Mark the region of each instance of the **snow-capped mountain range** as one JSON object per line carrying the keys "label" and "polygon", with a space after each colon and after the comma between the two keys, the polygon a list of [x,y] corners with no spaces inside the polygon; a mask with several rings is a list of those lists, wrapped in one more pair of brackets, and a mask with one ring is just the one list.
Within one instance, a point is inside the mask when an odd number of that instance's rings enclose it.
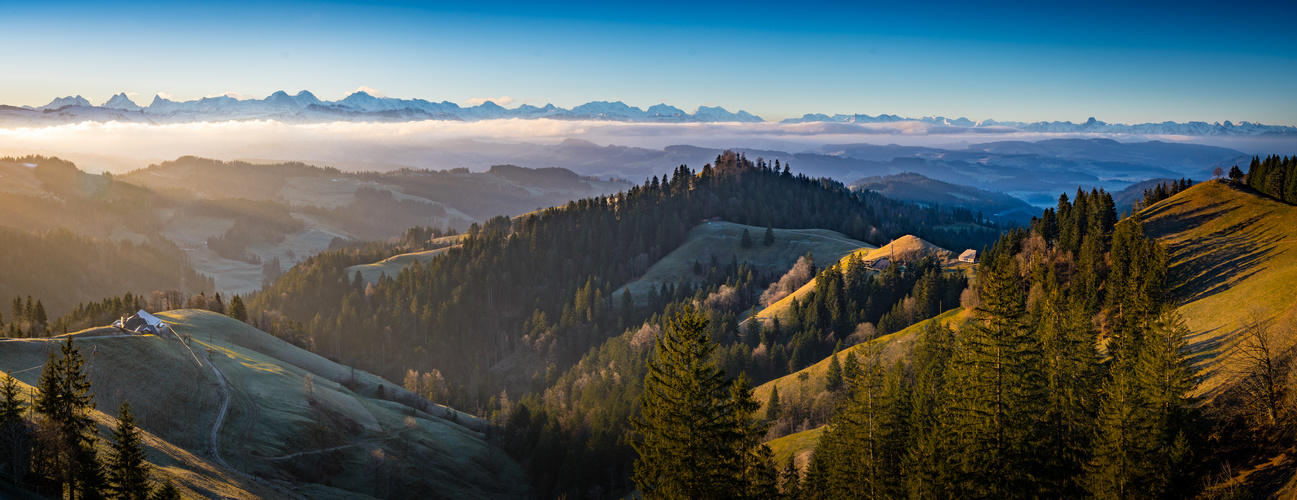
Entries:
{"label": "snow-capped mountain range", "polygon": [[[85,122],[130,122],[152,124],[256,120],[274,120],[291,123],[356,122],[399,122],[428,120],[473,121],[496,119],[526,119],[595,120],[641,123],[756,123],[766,121],[743,110],[734,113],[720,107],[701,106],[692,113],[664,104],[653,105],[646,110],[619,102],[594,101],[567,109],[548,104],[542,108],[525,104],[512,109],[487,101],[479,105],[463,107],[453,102],[378,97],[363,91],[357,91],[338,101],[322,101],[307,90],[291,95],[279,90],[265,99],[240,99],[224,95],[186,101],[174,101],[157,95],[148,106],[139,106],[124,93],[113,96],[101,105],[95,106],[81,96],[60,97],[41,107],[0,105],[0,127],[40,126]],[[964,128],[998,128],[1005,131],[1020,130],[1024,132],[1153,135],[1232,135],[1297,134],[1297,127],[1241,122],[1237,123],[1173,122],[1134,124],[1112,124],[1092,119],[1084,123],[1060,122],[1002,122],[993,120],[973,121],[966,118],[951,119],[939,116],[914,118],[885,114],[874,116],[861,114],[843,115],[807,114],[802,117],[784,120],[783,124],[816,123],[870,124],[877,123],[916,122],[943,127]]]}

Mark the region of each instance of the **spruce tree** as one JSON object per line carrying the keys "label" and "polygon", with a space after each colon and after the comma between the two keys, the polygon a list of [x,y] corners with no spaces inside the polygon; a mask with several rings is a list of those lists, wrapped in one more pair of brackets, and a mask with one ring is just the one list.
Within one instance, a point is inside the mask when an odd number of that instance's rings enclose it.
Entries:
{"label": "spruce tree", "polygon": [[771,391],[771,392],[766,405],[766,413],[765,418],[767,422],[772,423],[778,420],[781,411],[779,395],[777,385],[773,385]]}
{"label": "spruce tree", "polygon": [[732,466],[742,474],[737,483],[746,489],[733,497],[747,499],[769,499],[777,493],[777,470],[772,450],[760,441],[764,436],[768,426],[754,419],[755,413],[761,405],[753,399],[751,384],[745,373],[740,375],[731,386],[729,403],[733,408],[731,415],[733,427],[737,434],[736,464]]}
{"label": "spruce tree", "polygon": [[1041,424],[1042,444],[1039,448],[1042,468],[1041,483],[1046,496],[1060,498],[1083,496],[1083,486],[1079,481],[1089,456],[1090,444],[1098,402],[1096,397],[1099,380],[1098,354],[1094,348],[1095,332],[1080,300],[1069,300],[1051,267],[1047,273],[1043,287],[1046,295],[1035,322],[1042,347],[1045,384],[1045,406]]}
{"label": "spruce tree", "polygon": [[744,228],[741,235],[741,247],[745,249],[752,248],[753,244],[750,234],[747,228]]}
{"label": "spruce tree", "polygon": [[768,247],[772,245],[775,240],[775,236],[772,227],[768,224],[763,238],[763,245]]}
{"label": "spruce tree", "polygon": [[246,322],[248,318],[246,309],[242,298],[237,294],[230,300],[229,316],[240,321]]}
{"label": "spruce tree", "polygon": [[962,349],[955,361],[957,391],[952,394],[948,411],[949,428],[954,434],[954,444],[959,452],[952,455],[958,490],[973,498],[1000,498],[1034,490],[1039,461],[1036,455],[1037,433],[1044,387],[1040,369],[1040,348],[1026,323],[1022,290],[1010,252],[1000,252],[988,263],[982,286],[982,304],[974,312],[974,320],[963,330]]}
{"label": "spruce tree", "polygon": [[89,413],[95,409],[90,383],[84,372],[85,362],[71,338],[62,344],[60,357],[56,358],[52,349],[38,385],[40,392],[34,404],[35,411],[45,416],[52,427],[54,461],[59,465],[55,472],[60,483],[67,486],[71,497],[75,500],[78,492],[85,492],[85,486],[95,487],[102,477],[98,467],[95,452],[95,443],[97,439],[97,428]]}
{"label": "spruce tree", "polygon": [[825,390],[836,393],[842,389],[844,380],[842,367],[839,361],[839,349],[835,348],[830,358],[825,379]]}
{"label": "spruce tree", "polygon": [[912,498],[934,498],[942,496],[950,477],[950,469],[946,463],[947,454],[950,450],[949,439],[951,434],[942,424],[942,416],[949,398],[947,385],[948,369],[955,351],[955,339],[953,331],[945,325],[929,324],[921,333],[913,354],[914,374],[910,397],[910,405],[908,449],[903,461],[907,495]]}
{"label": "spruce tree", "polygon": [[21,397],[21,392],[17,384],[17,380],[7,373],[5,373],[2,384],[0,382],[0,428],[13,424],[19,424],[23,418],[25,410]]}
{"label": "spruce tree", "polygon": [[123,500],[148,500],[152,489],[149,483],[149,464],[147,463],[140,430],[136,427],[134,417],[129,404],[124,402],[119,411],[117,426],[113,434],[112,451],[108,461],[108,479],[115,498]]}
{"label": "spruce tree", "polygon": [[634,479],[641,492],[649,499],[730,498],[748,491],[747,478],[738,458],[752,450],[746,444],[746,430],[735,426],[744,401],[736,402],[730,390],[731,382],[710,358],[714,348],[707,335],[707,320],[689,306],[669,322],[662,336],[657,339],[654,357],[649,363],[642,394],[640,416],[631,420],[637,436],[632,445],[638,453],[634,466]]}

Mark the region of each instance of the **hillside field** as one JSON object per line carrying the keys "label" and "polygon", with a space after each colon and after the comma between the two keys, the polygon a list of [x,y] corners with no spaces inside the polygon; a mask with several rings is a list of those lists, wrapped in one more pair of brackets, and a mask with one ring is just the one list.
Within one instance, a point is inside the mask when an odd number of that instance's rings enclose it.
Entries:
{"label": "hillside field", "polygon": [[1146,233],[1164,243],[1170,252],[1169,281],[1174,284],[1172,295],[1181,302],[1178,310],[1192,332],[1188,338],[1195,362],[1203,377],[1196,394],[1211,400],[1237,375],[1235,350],[1244,321],[1254,316],[1267,320],[1282,331],[1288,348],[1297,338],[1297,255],[1297,208],[1260,195],[1245,187],[1221,181],[1204,182],[1144,210]]}
{"label": "hillside field", "polygon": [[[423,412],[393,401],[411,396],[397,385],[306,352],[236,320],[207,311],[183,310],[157,314],[172,325],[177,335],[127,335],[110,328],[98,328],[70,334],[87,360],[87,373],[93,385],[102,435],[106,435],[121,401],[130,401],[144,432],[156,478],[171,476],[188,496],[228,498],[407,498],[434,491],[456,498],[514,498],[526,495],[526,477],[516,463],[482,439],[483,421],[433,405]],[[0,341],[0,367],[28,385],[36,385],[47,354],[62,338]]]}
{"label": "hillside field", "polygon": [[[684,243],[648,268],[645,274],[613,292],[612,297],[619,297],[624,289],[629,289],[637,306],[646,305],[649,286],[693,280],[692,268],[695,261],[707,266],[714,257],[722,266],[730,263],[732,257],[743,263],[750,263],[763,273],[784,272],[795,264],[798,258],[810,253],[817,262],[832,262],[862,248],[873,249],[872,245],[852,239],[838,232],[818,229],[773,229],[775,241],[769,248],[762,244],[765,228],[720,221],[702,223],[690,231]],[[754,244],[749,248],[741,248],[741,238],[745,228]]]}

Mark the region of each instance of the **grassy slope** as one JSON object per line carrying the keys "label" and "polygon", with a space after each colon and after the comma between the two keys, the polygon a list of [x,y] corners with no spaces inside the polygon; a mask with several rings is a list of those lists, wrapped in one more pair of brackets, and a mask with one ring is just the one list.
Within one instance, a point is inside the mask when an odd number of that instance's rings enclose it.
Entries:
{"label": "grassy slope", "polygon": [[[717,221],[705,223],[694,228],[681,246],[650,266],[643,276],[614,291],[613,298],[619,297],[624,289],[629,288],[637,305],[646,305],[648,288],[664,283],[696,279],[692,272],[693,263],[697,261],[706,266],[714,255],[721,265],[728,265],[733,255],[740,262],[751,263],[763,272],[782,272],[792,267],[799,257],[811,253],[818,262],[834,261],[861,248],[874,248],[869,245],[833,231],[816,229],[774,229],[775,243],[767,248],[762,243],[766,228]],[[746,250],[740,245],[743,229],[748,230],[754,245]]]}
{"label": "grassy slope", "polygon": [[821,426],[817,428],[795,433],[772,440],[766,443],[773,451],[776,465],[782,468],[790,456],[794,456],[797,468],[805,468],[814,449],[817,444],[825,427]]}
{"label": "grassy slope", "polygon": [[[936,246],[912,235],[905,235],[882,247],[874,248],[870,246],[856,250],[840,258],[838,262],[845,265],[847,259],[857,256],[866,261],[895,256],[899,259],[912,257],[924,251],[933,252],[943,259],[943,264],[949,267],[966,268],[970,265],[959,263],[952,252]],[[815,289],[816,279],[812,278],[808,283],[792,293],[758,312],[754,317],[764,322],[770,321],[774,318],[784,316],[794,300],[799,300]],[[827,266],[817,266],[823,268]]]}
{"label": "grassy slope", "polygon": [[1196,352],[1195,361],[1204,378],[1197,392],[1211,399],[1234,377],[1232,350],[1237,341],[1242,322],[1254,313],[1276,321],[1280,328],[1297,326],[1297,232],[1297,208],[1256,194],[1249,190],[1223,182],[1205,182],[1143,211],[1146,232],[1166,244],[1170,253],[1170,282],[1177,284],[1171,293],[1182,302],[1179,310],[1192,332],[1188,340]]}
{"label": "grassy slope", "polygon": [[[861,364],[869,362],[872,350],[879,349],[880,362],[888,366],[908,355],[914,347],[919,334],[928,323],[939,322],[957,329],[970,317],[962,308],[956,308],[897,332],[848,348],[839,353],[839,363],[843,362],[847,353],[854,353]],[[778,386],[781,396],[791,394],[797,390],[806,390],[810,395],[824,391],[825,377],[831,359],[827,358],[797,372],[761,385],[754,389],[754,398],[763,405],[756,414],[763,414],[765,402],[769,399],[771,389]],[[768,442],[774,452],[778,463],[781,467],[790,455],[795,455],[799,467],[803,466],[817,444],[823,427],[781,437]],[[803,372],[809,376],[804,383],[798,379]]]}
{"label": "grassy slope", "polygon": [[[861,364],[867,363],[872,359],[871,350],[879,349],[880,360],[884,365],[888,365],[905,356],[912,350],[920,332],[930,322],[940,322],[956,329],[969,317],[962,308],[956,308],[897,332],[876,338],[870,341],[850,347],[839,353],[839,363],[843,362],[847,353],[854,353]],[[767,382],[754,389],[754,396],[763,406],[759,413],[764,411],[764,404],[768,400],[771,389],[777,386],[782,396],[797,391],[801,384],[805,384],[805,389],[813,394],[822,391],[830,359],[826,358],[795,373]],[[805,373],[809,376],[805,382],[799,381],[799,375]]]}
{"label": "grassy slope", "polygon": [[[174,338],[144,336],[93,338],[115,330],[99,329],[74,334],[88,362],[99,408],[114,413],[120,399],[129,399],[140,418],[141,427],[152,433],[150,460],[192,493],[240,498],[283,497],[282,493],[220,466],[210,459],[208,439],[222,399],[219,385],[208,363],[196,358],[209,358],[228,380],[231,393],[229,409],[219,435],[221,456],[233,467],[285,485],[303,486],[296,492],[314,498],[356,497],[356,493],[374,494],[374,474],[386,478],[378,492],[398,498],[434,490],[456,498],[496,498],[524,496],[526,480],[519,466],[480,439],[481,421],[458,415],[459,424],[375,397],[380,383],[389,398],[405,391],[373,375],[338,365],[224,316],[203,311],[174,311],[160,314],[182,336],[189,338],[196,355]],[[10,370],[25,383],[36,384],[50,341],[6,341],[0,349],[0,369]],[[360,383],[355,392],[337,383],[354,376]],[[313,432],[324,424],[334,431],[323,435]],[[305,380],[309,373],[312,381],[309,392]],[[433,413],[446,414],[439,406]]]}
{"label": "grassy slope", "polygon": [[359,270],[364,281],[372,283],[377,282],[381,275],[385,275],[390,278],[394,278],[400,274],[401,270],[417,261],[425,264],[435,257],[444,253],[453,248],[453,246],[428,251],[407,253],[394,256],[379,262],[352,266],[345,269],[346,275],[350,277]]}

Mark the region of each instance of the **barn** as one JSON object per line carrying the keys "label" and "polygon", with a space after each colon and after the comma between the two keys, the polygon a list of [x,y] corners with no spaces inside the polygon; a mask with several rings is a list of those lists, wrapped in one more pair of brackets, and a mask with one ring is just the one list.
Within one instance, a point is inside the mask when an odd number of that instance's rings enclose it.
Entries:
{"label": "barn", "polygon": [[169,327],[160,319],[150,314],[143,310],[139,310],[136,314],[118,321],[113,324],[113,326],[129,331],[144,334],[160,335],[165,330],[169,330]]}

